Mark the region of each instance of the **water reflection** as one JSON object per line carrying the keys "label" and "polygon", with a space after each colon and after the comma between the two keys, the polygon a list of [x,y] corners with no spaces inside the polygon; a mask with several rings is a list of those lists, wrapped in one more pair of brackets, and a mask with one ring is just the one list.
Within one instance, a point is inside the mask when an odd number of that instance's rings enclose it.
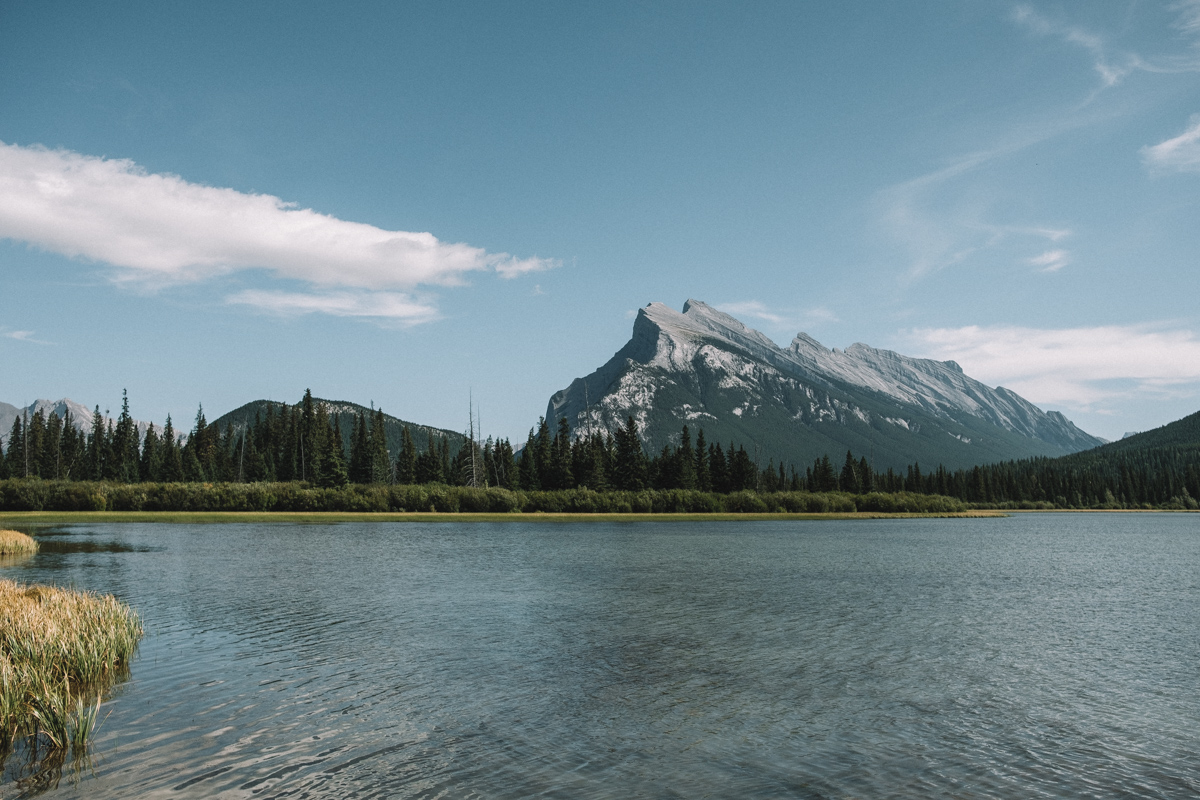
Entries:
{"label": "water reflection", "polygon": [[1200,543],[1193,515],[1043,516],[997,520],[912,520],[834,523],[507,525],[124,525],[71,527],[38,540],[64,544],[2,574],[114,592],[139,608],[148,628],[129,683],[104,705],[111,713],[98,739],[95,775],[47,789],[47,796],[127,796],[494,797],[722,796],[769,797],[1132,795],[1183,796],[1200,791],[1200,756],[1192,730],[1200,705],[1195,666],[1200,648]]}

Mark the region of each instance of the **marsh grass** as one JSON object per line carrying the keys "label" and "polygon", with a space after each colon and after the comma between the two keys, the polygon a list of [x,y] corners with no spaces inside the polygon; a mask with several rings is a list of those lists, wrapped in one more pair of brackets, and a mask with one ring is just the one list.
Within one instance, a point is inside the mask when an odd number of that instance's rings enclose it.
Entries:
{"label": "marsh grass", "polygon": [[31,555],[37,552],[38,548],[37,542],[26,534],[13,530],[0,530],[0,557],[7,556],[16,556]]}
{"label": "marsh grass", "polygon": [[32,759],[83,755],[99,721],[100,707],[105,689],[124,676],[143,629],[137,613],[110,595],[0,580],[0,759],[20,745],[27,749]]}

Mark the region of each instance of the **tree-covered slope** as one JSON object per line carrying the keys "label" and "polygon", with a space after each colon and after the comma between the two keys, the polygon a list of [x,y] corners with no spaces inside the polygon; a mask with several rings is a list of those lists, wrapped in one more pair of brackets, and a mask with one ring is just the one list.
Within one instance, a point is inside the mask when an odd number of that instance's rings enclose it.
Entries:
{"label": "tree-covered slope", "polygon": [[[384,428],[389,451],[393,454],[400,452],[403,427],[408,426],[416,446],[421,450],[427,450],[431,436],[437,440],[446,439],[452,452],[457,453],[466,438],[462,433],[406,421],[384,413]],[[230,411],[209,424],[222,431],[231,424],[236,432],[244,431],[248,426],[254,425],[256,417],[261,420],[266,418],[268,406],[277,414],[284,404],[278,401],[256,400]],[[325,404],[330,416],[335,416],[344,442],[350,443],[356,417],[363,414],[369,421],[375,412],[368,408],[352,402],[314,398],[315,402]]]}

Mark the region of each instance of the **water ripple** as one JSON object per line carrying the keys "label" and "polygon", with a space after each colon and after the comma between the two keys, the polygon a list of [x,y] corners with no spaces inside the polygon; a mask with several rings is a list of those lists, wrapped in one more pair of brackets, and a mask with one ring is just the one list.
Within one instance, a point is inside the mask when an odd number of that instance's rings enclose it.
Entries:
{"label": "water ripple", "polygon": [[[91,525],[59,529],[52,552],[0,569],[6,577],[67,583],[118,593],[140,609],[148,630],[127,682],[106,703],[92,771],[59,783],[46,796],[182,798],[762,797],[825,798],[1193,797],[1200,793],[1200,752],[1194,732],[1200,704],[1200,532],[1194,515],[1031,515],[1005,520],[913,520],[872,522],[538,525]],[[8,783],[0,797],[16,797],[21,787]]]}

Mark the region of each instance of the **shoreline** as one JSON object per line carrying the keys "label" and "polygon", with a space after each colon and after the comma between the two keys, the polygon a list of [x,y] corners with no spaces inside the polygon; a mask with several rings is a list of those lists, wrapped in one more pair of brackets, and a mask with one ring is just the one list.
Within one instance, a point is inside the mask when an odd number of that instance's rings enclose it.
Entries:
{"label": "shoreline", "polygon": [[257,512],[232,511],[222,512],[121,511],[24,511],[0,512],[0,525],[24,524],[119,523],[250,523],[272,522],[285,523],[386,522],[487,523],[498,522],[569,522],[573,523],[658,521],[662,522],[830,520],[904,519],[909,518],[1005,518],[1012,512],[995,510],[968,510],[963,512],[897,513],[882,512],[752,513],[555,513],[539,512],[517,513],[463,512]]}

